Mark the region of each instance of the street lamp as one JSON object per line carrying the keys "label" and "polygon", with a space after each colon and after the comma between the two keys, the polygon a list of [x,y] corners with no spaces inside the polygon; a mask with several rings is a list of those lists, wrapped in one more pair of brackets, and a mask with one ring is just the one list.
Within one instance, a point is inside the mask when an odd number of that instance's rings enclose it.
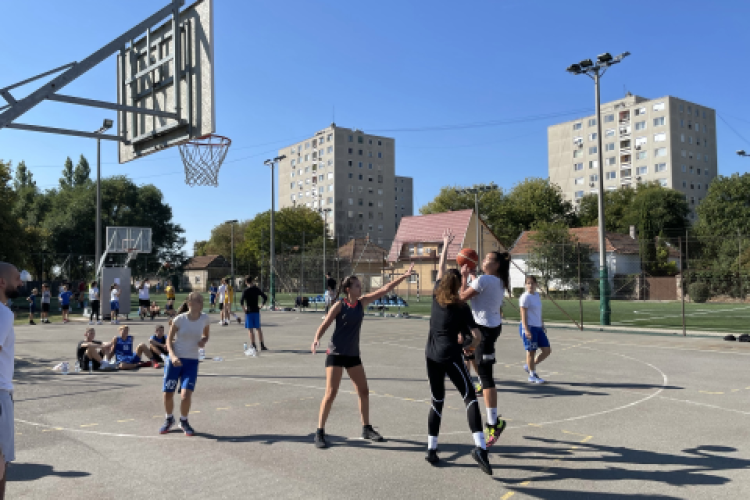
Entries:
{"label": "street lamp", "polygon": [[474,194],[475,200],[475,213],[477,217],[476,234],[476,238],[477,252],[481,255],[482,249],[479,247],[480,243],[480,221],[478,205],[479,197],[480,199],[479,193],[485,193],[491,191],[496,191],[498,188],[494,182],[489,184],[483,184],[475,185],[469,188],[464,188],[456,191],[461,194]]}
{"label": "street lamp", "polygon": [[[225,222],[225,224],[231,224],[231,251],[230,249],[231,255],[231,282],[233,289],[235,284],[235,279],[234,256],[234,226],[239,220],[230,220]],[[232,307],[233,309],[233,304]]]}
{"label": "street lamp", "polygon": [[631,53],[625,52],[614,57],[609,53],[598,55],[596,65],[590,59],[584,60],[579,63],[570,65],[566,71],[577,76],[583,74],[592,78],[595,84],[595,107],[597,131],[598,193],[598,225],[600,273],[600,325],[610,325],[611,317],[610,298],[606,257],[605,235],[604,192],[604,183],[600,97],[600,79],[609,67],[620,62]]}
{"label": "street lamp", "polygon": [[[95,270],[99,268],[102,250],[101,246],[101,185],[100,181],[101,175],[101,157],[100,138],[97,138],[97,183],[96,214],[95,247]],[[101,134],[113,127],[113,120],[104,118],[102,127],[94,133]],[[98,278],[95,275],[95,280]]]}
{"label": "street lamp", "polygon": [[286,158],[284,154],[271,159],[264,160],[264,164],[270,166],[271,170],[271,202],[270,225],[270,251],[269,262],[270,266],[269,273],[270,278],[269,282],[270,301],[272,310],[276,308],[275,291],[275,265],[274,230],[275,194],[275,188],[274,169],[275,165]]}
{"label": "street lamp", "polygon": [[746,157],[750,157],[750,154],[748,154],[743,150],[739,150],[736,152],[738,156]]}

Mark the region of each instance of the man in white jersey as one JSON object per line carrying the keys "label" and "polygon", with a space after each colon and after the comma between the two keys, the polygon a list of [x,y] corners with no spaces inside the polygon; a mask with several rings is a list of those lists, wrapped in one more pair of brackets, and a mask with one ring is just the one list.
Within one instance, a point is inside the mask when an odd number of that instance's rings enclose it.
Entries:
{"label": "man in white jersey", "polygon": [[9,300],[18,297],[20,288],[23,284],[21,280],[20,273],[16,267],[6,262],[0,262],[0,500],[5,499],[5,492],[7,464],[15,460],[14,433],[13,386],[15,336],[13,327],[14,315],[5,305]]}
{"label": "man in white jersey", "polygon": [[218,289],[218,299],[220,316],[220,320],[219,324],[225,327],[228,322],[228,320],[225,325],[224,317],[225,313],[224,312],[224,304],[225,298],[227,291],[227,287],[226,280],[222,279],[220,285]]}

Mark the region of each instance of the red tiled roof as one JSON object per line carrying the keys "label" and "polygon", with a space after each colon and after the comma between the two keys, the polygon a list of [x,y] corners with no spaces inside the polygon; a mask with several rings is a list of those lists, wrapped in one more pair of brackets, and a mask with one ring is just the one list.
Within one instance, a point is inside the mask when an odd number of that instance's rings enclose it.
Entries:
{"label": "red tiled roof", "polygon": [[339,257],[355,262],[359,261],[364,262],[378,262],[382,263],[389,251],[371,242],[368,243],[366,238],[358,238],[351,240],[345,244],[338,248],[338,253]]}
{"label": "red tiled roof", "polygon": [[229,267],[232,265],[221,255],[208,255],[206,256],[197,256],[190,259],[184,267],[185,270],[197,270],[206,269],[210,267]]}
{"label": "red tiled roof", "polygon": [[447,260],[454,260],[462,248],[473,213],[472,209],[417,216],[409,216],[402,219],[388,256],[388,263],[397,261],[404,244],[415,243],[435,243],[442,242],[443,231],[449,228],[454,232],[455,239],[448,249]]}
{"label": "red tiled roof", "polygon": [[[610,253],[629,254],[639,254],[639,244],[637,239],[633,239],[629,235],[619,233],[605,232],[605,242],[606,252]],[[569,228],[569,234],[574,237],[577,241],[583,245],[588,245],[595,252],[599,252],[598,227],[594,226],[593,227],[575,228]],[[529,238],[537,232],[535,231],[524,231],[518,239],[511,251],[511,255],[525,255],[529,253],[534,242]]]}

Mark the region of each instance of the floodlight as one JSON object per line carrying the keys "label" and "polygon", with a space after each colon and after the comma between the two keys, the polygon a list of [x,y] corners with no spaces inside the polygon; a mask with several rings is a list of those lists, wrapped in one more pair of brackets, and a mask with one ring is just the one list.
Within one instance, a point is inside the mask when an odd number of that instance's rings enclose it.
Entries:
{"label": "floodlight", "polygon": [[113,120],[109,119],[104,119],[103,122],[103,127],[101,127],[105,130],[107,130],[113,127]]}
{"label": "floodlight", "polygon": [[742,156],[747,156],[746,152],[743,150],[739,150],[735,153],[737,153],[737,155]]}
{"label": "floodlight", "polygon": [[611,61],[612,61],[613,57],[610,53],[606,52],[607,53],[600,54],[597,58],[598,63],[603,64],[605,64]]}
{"label": "floodlight", "polygon": [[581,72],[581,66],[578,64],[573,64],[567,68],[567,71],[571,73],[577,74]]}
{"label": "floodlight", "polygon": [[586,69],[593,66],[593,61],[592,63],[591,59],[588,59],[581,61],[579,64],[582,69]]}

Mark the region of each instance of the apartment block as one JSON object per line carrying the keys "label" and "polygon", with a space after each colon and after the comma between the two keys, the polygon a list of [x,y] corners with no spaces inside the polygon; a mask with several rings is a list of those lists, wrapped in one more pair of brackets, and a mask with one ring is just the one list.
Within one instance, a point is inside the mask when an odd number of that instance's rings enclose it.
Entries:
{"label": "apartment block", "polygon": [[332,124],[307,139],[279,150],[279,154],[287,157],[279,163],[279,208],[303,205],[325,214],[327,218],[329,235],[343,244],[350,239],[368,237],[373,243],[389,246],[394,238],[398,225],[402,217],[413,214],[413,179],[395,175],[395,139],[369,134],[357,129],[348,129]]}
{"label": "apartment block", "polygon": [[[716,113],[713,109],[671,96],[654,99],[648,99],[628,93],[625,98],[601,104],[604,186],[608,191],[627,186],[633,187],[640,182],[655,182],[683,193],[691,209],[690,218],[695,221],[697,207],[705,196],[710,183],[717,175],[717,154]],[[598,192],[597,125],[594,115],[548,127],[549,180],[560,186],[566,199],[578,203],[585,194]]]}

